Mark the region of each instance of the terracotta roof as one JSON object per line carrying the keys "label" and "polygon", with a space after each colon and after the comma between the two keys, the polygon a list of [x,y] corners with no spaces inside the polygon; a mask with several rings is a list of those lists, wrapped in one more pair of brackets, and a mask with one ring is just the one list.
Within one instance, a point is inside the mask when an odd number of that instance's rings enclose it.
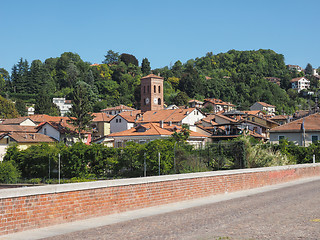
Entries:
{"label": "terracotta roof", "polygon": [[69,121],[69,117],[54,116],[50,116],[45,114],[39,114],[35,115],[32,115],[28,117],[33,121],[37,123],[48,122],[58,122],[62,120],[67,121]]}
{"label": "terracotta roof", "polygon": [[237,122],[238,120],[231,118],[228,117],[223,115],[224,114],[214,114],[217,116],[222,118],[231,122]]}
{"label": "terracotta roof", "polygon": [[[70,124],[67,122],[63,120],[59,122],[44,122],[38,125],[36,128],[38,130],[43,126],[46,124],[48,124],[58,131],[62,134],[66,134],[64,133],[71,134],[77,134],[78,132],[78,131],[74,125]],[[87,131],[81,131],[81,133],[85,134],[86,133],[90,133]]]}
{"label": "terracotta roof", "polygon": [[274,107],[276,106],[272,105],[262,102],[256,102],[265,107]]}
{"label": "terracotta roof", "polygon": [[141,114],[141,110],[137,110],[133,111],[130,111],[122,112],[115,116],[113,116],[113,118],[111,120],[117,116],[121,116],[123,118],[128,122],[131,122],[132,123],[136,121],[136,116],[139,114]]}
{"label": "terracotta roof", "polygon": [[213,125],[217,125],[216,121],[215,123],[214,120],[216,116],[217,115],[211,114],[206,117],[200,120],[208,123],[209,123]]}
{"label": "terracotta roof", "polygon": [[299,78],[294,78],[290,81],[292,82],[296,82],[304,78],[305,79],[308,81],[309,81],[307,78],[303,77],[297,77]]}
{"label": "terracotta roof", "polygon": [[[163,128],[161,128],[159,123],[145,123],[147,124],[140,125],[134,128],[129,129],[124,131],[110,134],[108,137],[114,137],[135,136],[171,136],[175,131],[180,132],[182,128],[181,126],[171,125],[167,124],[163,124]],[[190,137],[206,137],[208,136],[192,131],[190,131]]]}
{"label": "terracotta roof", "polygon": [[154,74],[150,74],[148,75],[143,77],[140,79],[153,78],[163,79],[163,78]]}
{"label": "terracotta roof", "polygon": [[104,112],[106,111],[119,110],[129,110],[133,111],[137,109],[135,109],[124,105],[119,105],[119,106],[107,108],[105,109],[100,110]]}
{"label": "terracotta roof", "polygon": [[158,122],[162,121],[167,122],[174,122],[174,123],[182,121],[186,116],[194,110],[197,108],[185,108],[183,109],[172,109],[164,110],[148,111],[143,114],[137,121],[139,123],[154,122]]}
{"label": "terracotta roof", "polygon": [[229,102],[225,102],[219,99],[209,98],[211,99],[206,99],[203,101],[208,102],[218,105],[224,105],[231,106],[235,107],[235,105]]}
{"label": "terracotta roof", "polygon": [[291,122],[274,128],[269,131],[272,132],[302,132],[302,124],[304,120],[304,128],[306,132],[309,131],[320,131],[320,113],[316,113],[297,120]]}
{"label": "terracotta roof", "polygon": [[203,102],[195,99],[192,99],[187,102],[189,103],[195,102],[198,103],[203,104]]}
{"label": "terracotta roof", "polygon": [[24,121],[29,118],[30,119],[29,117],[17,117],[19,118],[5,119],[1,124],[5,125],[18,124],[22,123]]}
{"label": "terracotta roof", "polygon": [[40,142],[52,143],[56,141],[52,138],[46,135],[38,133],[32,133],[14,132],[9,132],[11,133],[3,134],[2,134],[0,138],[2,138],[6,136],[8,136],[18,143],[42,143]]}
{"label": "terracotta roof", "polygon": [[249,115],[251,114],[252,115],[256,115],[261,114],[266,115],[263,111],[259,110],[253,110],[251,111],[242,111],[245,113]]}
{"label": "terracotta roof", "polygon": [[273,117],[269,120],[274,120],[272,121],[279,120],[286,120],[291,116],[285,115],[277,115]]}
{"label": "terracotta roof", "polygon": [[1,125],[0,123],[0,133],[11,132],[22,132],[33,133],[37,132],[37,129],[35,127],[31,126],[12,125]]}
{"label": "terracotta roof", "polygon": [[110,120],[115,116],[107,114],[103,112],[98,112],[100,113],[92,113],[92,114],[94,117],[95,118],[91,121],[94,122],[110,122]]}

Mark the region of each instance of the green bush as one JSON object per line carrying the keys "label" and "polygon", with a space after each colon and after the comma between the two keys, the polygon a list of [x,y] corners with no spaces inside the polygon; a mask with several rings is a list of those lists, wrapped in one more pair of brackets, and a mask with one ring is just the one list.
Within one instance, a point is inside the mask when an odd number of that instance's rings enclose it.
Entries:
{"label": "green bush", "polygon": [[19,172],[12,162],[8,161],[5,161],[0,163],[0,182],[3,183],[8,183],[6,184],[13,183],[17,183],[18,178],[20,177],[20,173]]}

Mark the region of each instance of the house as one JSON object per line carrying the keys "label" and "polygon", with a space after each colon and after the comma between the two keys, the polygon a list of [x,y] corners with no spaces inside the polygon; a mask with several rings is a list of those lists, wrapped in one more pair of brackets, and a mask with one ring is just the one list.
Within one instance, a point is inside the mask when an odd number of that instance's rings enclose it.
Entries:
{"label": "house", "polygon": [[235,105],[229,102],[225,102],[219,99],[216,99],[212,98],[210,99],[205,99],[204,102],[203,107],[205,108],[209,108],[207,107],[211,106],[213,110],[212,111],[213,113],[217,113],[223,111],[227,112],[235,109],[236,107]]}
{"label": "house", "polygon": [[270,142],[278,144],[282,139],[287,139],[293,142],[297,145],[304,146],[308,146],[312,143],[314,143],[320,140],[320,113],[316,113],[311,115],[310,115],[280,126],[274,128],[270,130]]}
{"label": "house", "polygon": [[295,78],[291,80],[291,87],[299,92],[304,89],[306,89],[310,88],[310,82],[307,78],[303,77],[297,77],[299,78]]}
{"label": "house", "polygon": [[114,116],[123,112],[137,111],[136,110],[136,109],[123,105],[119,105],[119,106],[107,108],[100,111],[108,115],[112,115]]}
{"label": "house", "polygon": [[18,148],[21,150],[24,150],[33,145],[37,145],[41,143],[47,143],[51,144],[55,142],[56,141],[52,138],[39,133],[31,132],[33,133],[19,132],[6,132],[8,133],[4,133],[0,134],[0,161],[2,161],[5,154],[9,145],[13,143],[16,143]]}
{"label": "house", "polygon": [[[76,128],[72,125],[63,120],[59,121],[61,122],[44,122],[38,125],[36,128],[38,130],[37,132],[50,137],[60,142],[63,142],[68,145],[71,145],[76,142],[80,141],[78,132]],[[82,136],[82,140],[87,141],[87,139],[91,137],[90,135],[91,133],[87,131],[82,131],[81,134]]]}
{"label": "house", "polygon": [[[127,142],[131,142],[130,141],[142,144],[152,141],[156,139],[165,139],[171,137],[174,132],[180,132],[182,128],[181,126],[177,126],[172,124],[167,124],[162,122],[160,123],[150,123],[140,124],[133,128],[120,132],[110,134],[108,137],[114,139],[114,147],[125,147]],[[208,138],[207,136],[190,130],[190,134],[187,140],[188,143],[197,147],[204,146]]]}
{"label": "house", "polygon": [[69,110],[73,107],[72,106],[71,100],[67,100],[64,98],[53,98],[53,103],[57,105],[59,108],[61,116],[65,116],[66,114],[67,113],[71,111]]}
{"label": "house", "polygon": [[110,122],[113,117],[114,117],[113,115],[109,115],[103,112],[99,112],[101,113],[92,113],[92,114],[94,117],[90,126],[90,129],[91,127],[93,131],[92,136],[95,140],[95,138],[99,138],[110,134]]}
{"label": "house", "polygon": [[29,126],[37,126],[37,124],[32,120],[28,117],[20,117],[18,118],[6,119],[0,124],[7,125],[12,125]]}
{"label": "house", "polygon": [[191,100],[189,100],[188,103],[189,107],[196,108],[202,108],[204,103],[204,102],[193,99]]}
{"label": "house", "polygon": [[27,112],[28,116],[33,115],[34,115],[35,109],[33,106],[29,106],[31,107],[27,107]]}
{"label": "house", "polygon": [[283,125],[290,122],[292,118],[292,116],[284,115],[277,115],[269,119],[271,120],[278,123],[278,124]]}
{"label": "house", "polygon": [[303,70],[302,67],[301,67],[297,65],[287,65],[288,70],[292,71],[296,71],[301,72]]}
{"label": "house", "polygon": [[266,115],[275,115],[275,113],[276,107],[273,105],[268,104],[263,102],[257,102],[253,104],[250,108],[251,111],[258,110],[260,111],[264,111],[268,114]]}
{"label": "house", "polygon": [[182,109],[163,110],[147,111],[142,114],[142,115],[137,118],[136,122],[137,124],[152,123],[150,122],[157,123],[161,121],[165,123],[183,126],[181,125],[186,124],[191,128],[189,129],[195,131],[195,123],[199,121],[206,116],[200,111],[196,108],[184,108]]}

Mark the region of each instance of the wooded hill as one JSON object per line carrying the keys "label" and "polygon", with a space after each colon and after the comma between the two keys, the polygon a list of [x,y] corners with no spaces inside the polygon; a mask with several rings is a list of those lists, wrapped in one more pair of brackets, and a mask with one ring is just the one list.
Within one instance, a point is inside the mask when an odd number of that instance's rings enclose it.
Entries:
{"label": "wooded hill", "polygon": [[[255,101],[262,101],[276,106],[279,113],[291,113],[300,108],[308,108],[309,104],[313,103],[311,98],[308,104],[307,99],[290,88],[290,80],[295,77],[302,76],[304,73],[290,72],[286,67],[283,55],[278,54],[271,50],[245,51],[230,50],[226,53],[217,54],[209,53],[205,56],[189,60],[185,63],[178,61],[172,66],[152,70],[153,74],[160,74],[165,80],[164,84],[165,104],[184,105],[189,98],[201,100],[205,98],[218,98],[224,101],[228,101],[238,106],[239,109],[248,109]],[[12,100],[17,100],[36,105],[36,112],[46,113],[57,114],[52,112],[44,112],[49,108],[45,106],[37,108],[37,103],[42,102],[47,98],[49,103],[52,97],[65,97],[69,99],[73,99],[73,90],[79,82],[86,85],[92,110],[96,112],[105,107],[123,104],[139,108],[140,100],[140,78],[152,72],[148,58],[144,58],[140,67],[135,56],[128,54],[119,54],[109,50],[101,64],[93,64],[86,62],[76,53],[66,52],[56,58],[48,58],[43,62],[34,59],[29,66],[28,61],[21,58],[13,67],[11,74],[0,68],[0,81],[1,95]],[[319,81],[310,76],[306,76],[310,78],[313,90],[319,87]],[[276,77],[281,79],[281,86],[271,82],[265,77]],[[22,109],[19,114],[23,115]]]}

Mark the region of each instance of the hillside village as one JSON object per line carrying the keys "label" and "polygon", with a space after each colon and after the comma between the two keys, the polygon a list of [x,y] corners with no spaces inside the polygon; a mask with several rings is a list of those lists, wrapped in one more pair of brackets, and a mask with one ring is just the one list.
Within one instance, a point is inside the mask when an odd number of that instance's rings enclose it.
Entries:
{"label": "hillside village", "polygon": [[[207,98],[202,101],[194,99],[189,100],[187,105],[180,106],[172,105],[166,106],[164,102],[163,85],[164,78],[158,75],[150,74],[141,78],[141,109],[137,109],[123,105],[103,109],[99,112],[91,114],[93,118],[91,123],[86,130],[81,131],[81,140],[88,144],[102,144],[109,147],[125,147],[127,142],[146,143],[156,139],[163,139],[171,137],[174,132],[181,132],[186,125],[190,131],[187,141],[196,148],[204,147],[206,143],[237,138],[241,135],[249,135],[264,142],[278,143],[281,139],[285,138],[302,146],[307,146],[320,140],[320,116],[318,107],[308,111],[299,111],[292,115],[276,115],[276,106],[263,102],[257,102],[252,105],[249,110],[238,110],[235,104],[212,98]],[[41,143],[63,142],[67,146],[79,141],[79,133],[68,117],[65,116],[72,107],[72,103],[62,98],[56,98],[52,101],[60,108],[61,116],[51,116],[44,114],[34,114],[30,111],[28,116],[8,119],[2,119],[0,126],[0,155],[2,160],[8,146],[15,142],[21,150],[30,146]],[[305,77],[292,79],[292,88],[298,91],[309,88],[309,82]]]}

